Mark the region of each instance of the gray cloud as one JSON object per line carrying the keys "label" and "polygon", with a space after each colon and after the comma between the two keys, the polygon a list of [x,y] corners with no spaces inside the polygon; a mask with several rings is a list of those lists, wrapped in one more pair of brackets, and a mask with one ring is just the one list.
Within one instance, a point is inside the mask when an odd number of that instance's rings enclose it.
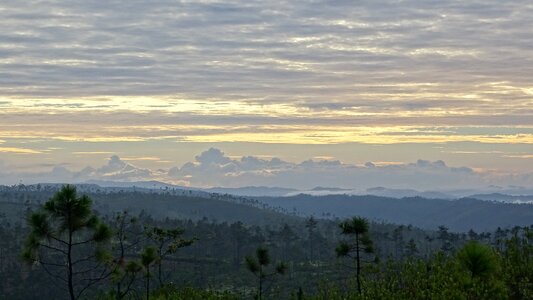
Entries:
{"label": "gray cloud", "polygon": [[[350,106],[364,106],[378,109],[408,106],[420,108],[435,107],[470,107],[474,103],[449,100],[456,91],[479,94],[488,89],[479,85],[491,82],[506,82],[515,87],[528,87],[531,75],[533,40],[531,34],[533,5],[528,1],[444,1],[265,1],[161,1],[109,1],[103,2],[81,1],[5,1],[0,12],[0,24],[3,28],[0,89],[3,95],[60,96],[135,95],[178,94],[195,99],[212,98],[257,100],[263,102],[283,102],[299,100],[305,105],[314,106],[316,102],[345,101]],[[391,102],[376,106],[376,97],[385,100],[401,92],[409,94],[432,92],[436,98],[411,99],[411,104]],[[499,102],[506,94],[490,89],[484,100]],[[426,82],[437,84],[433,86],[393,87],[400,84]],[[513,93],[508,101],[520,103],[520,93]],[[368,96],[376,91],[385,95]]]}
{"label": "gray cloud", "polygon": [[79,171],[70,170],[61,164],[54,166],[50,171],[40,172],[29,172],[23,173],[14,169],[5,168],[0,160],[0,182],[3,184],[14,184],[21,181],[25,183],[59,183],[63,182],[70,183],[77,183],[92,180],[130,181],[144,180],[148,180],[153,177],[157,176],[157,171],[150,171],[152,170],[137,167],[122,160],[118,156],[113,155],[106,164],[96,169],[92,167],[87,167]]}
{"label": "gray cloud", "polygon": [[[279,137],[281,143],[345,143],[350,142],[381,143],[435,143],[473,141],[484,143],[485,151],[491,150],[494,142],[531,144],[533,121],[533,34],[533,4],[525,0],[503,2],[494,0],[455,1],[230,1],[180,1],[168,0],[146,1],[114,1],[4,0],[0,5],[0,138],[10,141],[3,153],[20,146],[20,141],[47,139],[50,145],[61,141],[143,141],[164,140],[200,142],[276,142]],[[193,179],[199,164],[220,176],[204,184],[224,183],[230,176],[246,182],[239,172],[249,172],[258,178],[282,172],[255,157],[249,157],[245,161],[205,164],[198,160],[173,170],[175,177],[187,167]],[[125,168],[119,171],[99,174],[97,169],[88,169],[77,178],[112,176],[124,178],[159,176],[157,172]],[[303,170],[304,166],[278,162],[287,168],[287,178]],[[143,146],[156,157],[163,152],[160,148]],[[193,109],[181,109],[186,100],[194,101]],[[358,130],[365,125],[373,129],[392,126],[381,131]],[[20,158],[5,156],[5,160],[16,165]],[[484,164],[476,160],[476,167],[492,165],[486,157]],[[387,168],[375,163],[377,171]],[[470,164],[470,157],[458,164]],[[59,168],[56,175],[66,175]],[[506,169],[503,161],[497,168]],[[148,96],[147,100],[133,96]],[[402,168],[422,168],[407,165]]]}
{"label": "gray cloud", "polygon": [[526,185],[533,184],[527,175],[497,175],[482,171],[477,172],[468,167],[450,167],[440,160],[435,161],[419,160],[414,163],[377,163],[368,162],[362,166],[343,163],[337,160],[307,160],[300,163],[290,163],[277,158],[263,159],[256,157],[244,156],[239,159],[232,159],[216,149],[210,149],[196,157],[196,161],[184,164],[181,168],[174,167],[168,172],[171,178],[190,183],[194,186],[213,186],[236,187],[255,185],[262,185],[304,189],[308,189],[318,186],[328,186],[355,189],[364,189],[378,185],[399,188],[412,188],[420,190],[426,190],[431,189],[440,190],[462,188],[485,187],[496,182],[501,185],[519,182]]}
{"label": "gray cloud", "polygon": [[349,164],[336,160],[306,160],[299,163],[288,162],[275,157],[267,159],[253,156],[243,156],[239,158],[229,157],[217,148],[210,148],[195,157],[194,161],[183,164],[181,167],[153,170],[138,167],[124,161],[117,156],[112,156],[104,166],[97,168],[87,167],[79,171],[73,171],[61,166],[55,166],[50,172],[32,173],[21,173],[0,168],[0,182],[4,184],[48,182],[83,182],[89,180],[130,181],[156,180],[199,187],[211,187],[216,186],[231,187],[254,186],[268,186],[294,188],[305,190],[318,186],[338,187],[361,191],[376,186],[384,186],[394,188],[406,188],[420,190],[447,190],[467,188],[486,188],[491,185],[505,186],[510,185],[533,186],[532,174],[505,174],[473,169],[465,166],[451,167],[441,160],[434,161],[420,160],[413,163],[369,162],[362,165]]}

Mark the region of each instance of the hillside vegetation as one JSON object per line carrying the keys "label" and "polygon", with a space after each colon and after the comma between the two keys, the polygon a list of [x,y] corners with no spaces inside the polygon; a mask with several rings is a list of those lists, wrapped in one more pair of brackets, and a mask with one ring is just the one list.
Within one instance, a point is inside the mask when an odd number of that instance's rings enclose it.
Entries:
{"label": "hillside vegetation", "polygon": [[[288,299],[531,299],[533,294],[533,225],[502,227],[489,232],[474,231],[454,232],[442,224],[431,231],[411,225],[397,225],[386,222],[369,221],[364,217],[352,215],[343,219],[304,217],[293,211],[289,214],[255,199],[213,194],[205,196],[169,191],[135,191],[91,188],[70,197],[62,196],[59,187],[36,190],[13,187],[0,190],[0,279],[1,299]],[[73,216],[61,201],[79,202],[83,210],[76,209]],[[80,219],[69,225],[61,225],[78,214]],[[66,228],[73,228],[73,239],[70,243]],[[68,249],[72,242],[72,258],[67,259]]]}

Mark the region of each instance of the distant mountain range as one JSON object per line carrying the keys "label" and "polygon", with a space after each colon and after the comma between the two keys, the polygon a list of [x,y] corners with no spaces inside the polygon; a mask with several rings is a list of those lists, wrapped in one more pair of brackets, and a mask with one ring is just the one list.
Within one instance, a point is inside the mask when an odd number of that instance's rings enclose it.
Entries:
{"label": "distant mountain range", "polygon": [[[129,182],[109,181],[91,180],[77,185],[83,188],[91,189],[100,187],[114,189],[137,189],[157,191],[174,190],[180,190],[191,195],[220,194],[226,194],[243,197],[290,197],[298,195],[322,196],[335,195],[347,195],[362,196],[366,195],[395,198],[399,199],[403,198],[416,197],[431,199],[455,200],[463,198],[470,198],[488,201],[494,201],[508,203],[533,203],[533,189],[521,187],[508,187],[506,188],[491,186],[484,189],[471,189],[439,191],[419,191],[412,189],[403,189],[380,187],[375,187],[362,190],[333,187],[316,187],[309,190],[300,190],[288,188],[260,186],[249,186],[234,188],[223,187],[203,188],[192,187],[175,185],[158,181],[145,181]],[[41,186],[54,186],[63,184],[38,184]]]}
{"label": "distant mountain range", "polygon": [[417,197],[421,197],[431,199],[442,199],[451,200],[465,198],[473,198],[488,201],[494,201],[510,203],[533,203],[533,189],[529,189],[521,187],[512,187],[504,188],[492,186],[482,190],[480,189],[437,191],[419,191],[412,189],[401,189],[381,187],[368,188],[363,190],[349,189],[334,187],[318,187],[308,190],[300,190],[288,188],[259,186],[250,186],[235,188],[220,187],[206,188],[198,188],[174,185],[156,181],[125,182],[105,181],[93,181],[85,182],[88,184],[94,184],[103,187],[132,188],[155,189],[159,190],[164,189],[175,189],[200,192],[223,194],[227,194],[246,197],[289,197],[301,194],[315,196],[338,195],[369,195],[394,198]]}
{"label": "distant mountain range", "polygon": [[[80,192],[89,194],[98,203],[97,207],[103,211],[120,211],[126,209],[133,212],[144,211],[155,217],[164,218],[200,219],[204,217],[219,221],[241,221],[251,224],[281,224],[295,217],[304,217],[313,216],[324,219],[348,218],[357,215],[379,222],[402,224],[410,224],[421,228],[434,230],[442,224],[454,231],[467,231],[471,229],[478,231],[492,231],[498,227],[527,226],[533,225],[533,204],[531,196],[501,194],[495,193],[473,195],[477,198],[457,198],[439,199],[416,196],[412,197],[402,197],[413,191],[378,188],[368,190],[381,195],[350,195],[351,190],[320,187],[312,189],[309,194],[287,189],[263,187],[251,187],[235,189],[195,189],[156,182],[119,183],[111,182],[93,182],[84,184],[76,184]],[[25,211],[23,199],[33,199],[27,205],[34,205],[51,197],[62,184],[43,184],[37,185],[0,186],[0,210],[9,215],[23,215]],[[276,194],[276,196],[256,196],[265,193]],[[246,194],[255,196],[241,196],[236,193]],[[298,194],[287,196],[287,192]],[[315,193],[328,193],[321,196]],[[392,194],[398,197],[383,196]],[[16,203],[23,206],[17,208]]]}
{"label": "distant mountain range", "polygon": [[498,227],[527,226],[533,225],[533,204],[526,204],[506,203],[465,198],[455,200],[433,199],[418,197],[395,198],[369,195],[362,196],[344,195],[313,196],[301,194],[290,197],[264,197],[256,198],[259,202],[287,213],[296,212],[300,215],[331,219],[351,217],[357,215],[365,217],[375,221],[389,222],[399,224],[408,224],[427,229],[435,229],[441,225],[447,226],[454,231],[467,231],[471,229],[478,231],[492,231]]}
{"label": "distant mountain range", "polygon": [[130,188],[155,189],[159,190],[164,189],[175,189],[193,191],[197,193],[201,192],[223,194],[227,194],[244,197],[289,197],[301,194],[315,196],[340,195],[357,195],[362,196],[366,195],[395,198],[418,197],[430,199],[442,199],[451,200],[465,198],[471,198],[488,201],[495,201],[509,203],[533,203],[533,189],[528,189],[521,187],[500,188],[492,186],[485,189],[456,190],[442,191],[419,191],[412,189],[401,189],[381,187],[375,187],[362,190],[333,187],[318,187],[308,190],[300,190],[288,188],[260,186],[249,186],[234,188],[223,187],[203,188],[189,187],[170,184],[158,181],[142,181],[132,182],[100,181],[92,180],[85,183],[90,184],[94,184],[103,187]]}

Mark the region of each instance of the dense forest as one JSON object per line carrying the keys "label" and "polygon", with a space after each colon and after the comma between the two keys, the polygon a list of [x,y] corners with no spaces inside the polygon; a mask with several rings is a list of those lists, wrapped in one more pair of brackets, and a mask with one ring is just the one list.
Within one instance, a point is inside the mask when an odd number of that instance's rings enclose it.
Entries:
{"label": "dense forest", "polygon": [[[126,189],[106,189],[95,186],[29,186],[0,187],[0,299],[291,299],[533,299],[533,225],[524,225],[521,218],[516,226],[499,227],[492,231],[452,230],[444,224],[431,229],[376,220],[365,213],[337,216],[305,214],[271,201],[189,191]],[[393,206],[390,213],[405,213]]]}

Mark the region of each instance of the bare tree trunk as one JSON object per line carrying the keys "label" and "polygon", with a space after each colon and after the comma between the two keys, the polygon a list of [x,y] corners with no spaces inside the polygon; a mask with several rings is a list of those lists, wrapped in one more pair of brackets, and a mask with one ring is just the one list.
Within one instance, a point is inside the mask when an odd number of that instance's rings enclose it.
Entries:
{"label": "bare tree trunk", "polygon": [[150,290],[150,270],[148,265],[147,269],[146,282],[146,299],[149,300]]}
{"label": "bare tree trunk", "polygon": [[258,299],[259,300],[263,299],[262,298],[262,277],[260,274],[259,283]]}
{"label": "bare tree trunk", "polygon": [[73,282],[73,276],[72,255],[72,230],[69,229],[69,238],[67,255],[68,257],[68,287],[71,300],[75,300],[76,298],[74,293]]}
{"label": "bare tree trunk", "polygon": [[359,236],[356,232],[356,271],[357,283],[358,293],[361,294],[362,292],[361,286],[360,271],[360,255],[359,240]]}

